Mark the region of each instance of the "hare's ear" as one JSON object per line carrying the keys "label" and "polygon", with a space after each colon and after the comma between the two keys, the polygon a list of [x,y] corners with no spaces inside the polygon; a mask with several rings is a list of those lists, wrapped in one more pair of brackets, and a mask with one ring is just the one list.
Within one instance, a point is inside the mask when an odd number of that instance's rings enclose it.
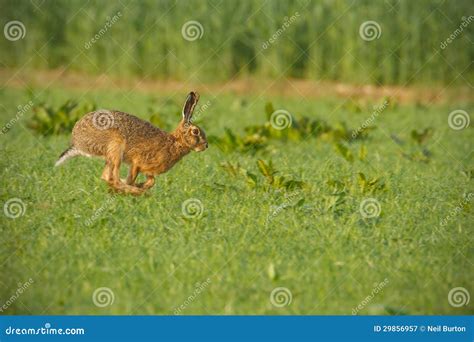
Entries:
{"label": "hare's ear", "polygon": [[199,99],[199,94],[196,92],[190,92],[188,95],[182,111],[183,120],[186,122],[190,122],[194,109]]}

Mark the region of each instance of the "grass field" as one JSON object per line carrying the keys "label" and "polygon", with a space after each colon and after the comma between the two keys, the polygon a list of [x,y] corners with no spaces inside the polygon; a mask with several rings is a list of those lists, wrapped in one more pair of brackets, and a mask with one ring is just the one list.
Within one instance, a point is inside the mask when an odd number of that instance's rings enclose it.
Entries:
{"label": "grass field", "polygon": [[[372,122],[377,128],[369,132],[367,139],[344,142],[342,149],[329,135],[299,139],[269,139],[265,150],[244,152],[238,151],[224,152],[214,144],[206,152],[190,154],[168,173],[159,177],[154,188],[143,197],[113,195],[100,179],[103,162],[95,159],[77,158],[58,168],[53,168],[55,160],[68,145],[69,135],[40,136],[26,128],[33,112],[27,111],[0,139],[2,181],[0,195],[2,207],[9,199],[18,198],[24,205],[16,219],[0,214],[1,226],[0,260],[3,277],[0,281],[1,305],[31,278],[31,284],[1,313],[13,314],[352,314],[430,314],[473,314],[472,306],[455,307],[449,304],[448,294],[454,287],[463,287],[473,293],[472,204],[473,179],[472,127],[454,131],[448,124],[448,114],[458,108],[472,114],[473,102],[451,104],[394,104],[383,110]],[[270,99],[274,108],[288,110],[295,120],[304,116],[321,119],[334,128],[341,121],[354,130],[371,117],[372,107],[382,102],[360,104],[349,99],[303,99],[289,97],[269,98],[226,94],[215,98],[203,91],[200,104],[211,103],[197,120],[209,135],[222,137],[226,126],[236,135],[244,135],[244,127],[265,123],[265,107]],[[166,126],[173,126],[185,94],[162,96],[101,90],[87,95],[84,100],[95,102],[101,108],[115,108],[147,118],[148,108],[155,107]],[[0,92],[0,124],[4,125],[16,115],[18,105],[23,105],[39,93],[4,87]],[[301,189],[286,190],[272,185],[258,172],[258,159],[272,161],[281,176],[305,183]],[[56,88],[39,95],[39,99],[57,107],[69,98],[80,99],[83,92]],[[381,210],[377,217],[364,217],[359,207],[365,199],[374,199]],[[234,176],[220,165],[226,162],[238,164],[257,178],[257,185],[237,172]],[[184,216],[182,205],[189,199],[198,199],[202,205],[202,215]],[[93,294],[101,286],[110,289],[107,306],[94,305]],[[272,291],[279,287],[287,288],[282,308],[270,300]]]}

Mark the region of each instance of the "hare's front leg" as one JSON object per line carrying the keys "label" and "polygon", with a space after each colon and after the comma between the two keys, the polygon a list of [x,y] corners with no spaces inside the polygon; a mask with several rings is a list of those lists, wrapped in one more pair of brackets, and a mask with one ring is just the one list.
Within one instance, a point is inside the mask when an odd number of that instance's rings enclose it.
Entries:
{"label": "hare's front leg", "polygon": [[107,161],[106,160],[105,167],[102,173],[101,178],[102,179],[109,183],[111,181],[112,177],[112,170],[109,162]]}
{"label": "hare's front leg", "polygon": [[149,189],[154,186],[155,182],[155,177],[152,175],[147,175],[147,178],[145,182],[143,183],[138,184],[137,186],[145,190]]}
{"label": "hare's front leg", "polygon": [[126,182],[129,185],[135,185],[135,182],[138,175],[139,170],[137,165],[133,164],[131,164],[130,167]]}
{"label": "hare's front leg", "polygon": [[147,175],[147,180],[143,183],[135,184],[135,182],[139,172],[139,168],[137,165],[133,164],[130,167],[129,172],[127,178],[127,184],[133,186],[135,186],[141,189],[145,190],[149,189],[154,186],[155,183],[155,179],[153,175]]}

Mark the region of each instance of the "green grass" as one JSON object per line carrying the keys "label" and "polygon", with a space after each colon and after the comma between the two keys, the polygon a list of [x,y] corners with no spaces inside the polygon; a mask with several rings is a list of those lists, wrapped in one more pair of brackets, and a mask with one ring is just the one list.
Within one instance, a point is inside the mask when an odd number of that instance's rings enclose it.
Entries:
{"label": "green grass", "polygon": [[[343,158],[329,139],[313,138],[301,141],[270,140],[270,149],[252,155],[236,152],[225,154],[213,145],[205,153],[192,153],[166,174],[159,176],[156,186],[144,197],[114,196],[100,179],[103,162],[95,159],[77,158],[58,168],[53,168],[56,158],[68,145],[69,136],[37,136],[26,128],[31,112],[26,113],[7,133],[0,136],[2,182],[0,192],[1,205],[11,198],[20,198],[26,205],[25,214],[15,219],[0,215],[0,258],[3,277],[0,281],[0,304],[6,302],[22,283],[32,278],[34,282],[3,313],[24,314],[171,314],[192,295],[198,283],[211,282],[182,310],[182,314],[349,314],[386,278],[388,283],[359,314],[473,314],[472,305],[455,308],[448,303],[448,292],[455,287],[465,287],[473,295],[472,202],[468,204],[443,227],[440,223],[473,189],[472,128],[454,132],[447,124],[448,113],[457,108],[472,113],[472,102],[437,106],[401,105],[385,110],[375,121],[377,127],[366,140],[346,144],[354,156],[352,164]],[[215,99],[203,92],[201,102],[211,101],[211,105],[198,119],[208,135],[222,136],[224,127],[229,127],[237,134],[243,134],[243,127],[264,122],[266,98],[223,95]],[[96,92],[85,97],[102,108],[117,108],[146,118],[149,106],[156,108],[168,126],[178,120],[176,113],[185,95],[153,96],[138,93]],[[272,100],[274,107],[287,109],[297,118],[303,115],[324,120],[333,125],[342,120],[355,129],[370,116],[371,110],[354,111],[340,99],[310,100],[279,98]],[[298,193],[278,191],[263,185],[251,188],[242,177],[228,175],[219,165],[229,160],[258,175],[256,162],[259,158],[272,161],[281,174],[305,181],[309,185]],[[0,123],[4,124],[15,116],[18,105],[27,104],[32,95],[21,90],[1,89],[0,94]],[[421,130],[428,127],[433,129],[433,136],[422,145],[432,153],[427,162],[406,159],[401,153],[417,155],[421,149],[410,137],[412,129]],[[57,107],[69,98],[81,99],[82,93],[56,89],[36,96]],[[379,218],[363,219],[358,207],[365,198],[376,198],[382,208]],[[112,305],[102,308],[93,305],[92,294],[98,287],[109,287],[116,297]],[[275,308],[268,298],[275,287],[287,287],[292,293],[291,305]],[[202,218],[184,218],[181,206],[189,198],[199,199],[203,206]],[[362,191],[356,179],[359,172],[384,183],[384,188]],[[365,162],[357,157],[362,144],[368,149]],[[399,146],[390,137],[391,133],[405,142]],[[96,212],[97,218],[90,227],[85,224]]]}

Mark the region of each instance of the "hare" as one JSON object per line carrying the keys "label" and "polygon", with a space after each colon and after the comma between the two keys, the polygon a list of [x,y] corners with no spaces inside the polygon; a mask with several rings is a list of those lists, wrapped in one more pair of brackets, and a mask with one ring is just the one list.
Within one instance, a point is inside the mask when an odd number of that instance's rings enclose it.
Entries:
{"label": "hare", "polygon": [[[99,110],[87,114],[76,123],[72,131],[72,145],[61,154],[55,165],[56,167],[74,156],[97,156],[105,159],[105,166],[101,178],[107,182],[112,188],[120,192],[129,193],[138,195],[151,188],[155,182],[155,176],[166,172],[191,151],[203,151],[209,147],[204,130],[191,122],[194,109],[199,99],[198,92],[189,92],[182,111],[182,120],[173,132],[168,133],[132,115],[117,111]],[[119,176],[120,166],[123,161],[130,166],[126,182],[122,181]],[[140,172],[146,176],[146,182],[138,184],[135,183],[137,177]]]}

